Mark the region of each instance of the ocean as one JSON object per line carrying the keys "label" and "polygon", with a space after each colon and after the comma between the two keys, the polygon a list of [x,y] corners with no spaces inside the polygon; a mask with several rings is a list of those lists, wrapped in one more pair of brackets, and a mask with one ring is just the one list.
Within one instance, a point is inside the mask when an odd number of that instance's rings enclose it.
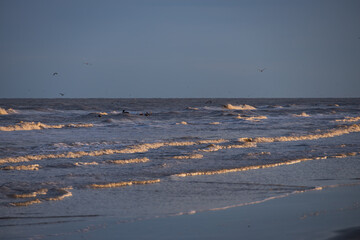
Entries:
{"label": "ocean", "polygon": [[106,228],[101,219],[112,219],[106,223],[119,224],[135,221],[224,209],[251,204],[306,191],[319,190],[323,188],[360,183],[360,98],[340,99],[180,99],[65,99],[0,99],[0,238],[9,239],[39,237],[44,224],[59,226],[57,236],[69,236],[86,231],[95,231],[99,228]]}

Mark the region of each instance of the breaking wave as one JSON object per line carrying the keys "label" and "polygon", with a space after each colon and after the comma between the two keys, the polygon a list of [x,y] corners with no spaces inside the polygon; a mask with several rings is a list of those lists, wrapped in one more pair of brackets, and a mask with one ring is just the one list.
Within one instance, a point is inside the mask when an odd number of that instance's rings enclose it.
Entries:
{"label": "breaking wave", "polygon": [[17,111],[11,108],[7,109],[7,110],[3,108],[0,108],[0,115],[6,115],[10,114],[17,113]]}
{"label": "breaking wave", "polygon": [[212,144],[207,147],[203,149],[199,149],[198,151],[203,152],[214,152],[225,149],[240,148],[252,148],[257,147],[257,144],[254,142],[246,142],[245,144],[241,144],[225,145],[220,145]]}
{"label": "breaking wave", "polygon": [[189,155],[175,156],[172,158],[176,159],[180,159],[178,160],[183,159],[199,159],[203,158],[203,155],[201,154],[191,154]]}
{"label": "breaking wave", "polygon": [[236,110],[255,110],[256,108],[252,106],[244,104],[242,105],[235,105],[227,104],[223,106],[225,109]]}
{"label": "breaking wave", "polygon": [[14,198],[33,198],[38,196],[39,195],[44,195],[44,198],[39,198],[26,201],[9,203],[10,206],[17,206],[15,207],[28,206],[34,204],[38,204],[43,202],[44,201],[59,201],[72,196],[72,193],[68,190],[73,188],[72,187],[70,187],[66,188],[54,189],[50,192],[56,196],[48,196],[50,193],[49,189],[41,189],[37,191],[29,193],[21,194],[15,194],[9,195],[9,197]]}
{"label": "breaking wave", "polygon": [[80,158],[86,156],[93,156],[91,157],[97,156],[119,154],[126,154],[143,153],[148,151],[152,149],[157,149],[163,147],[168,147],[187,146],[204,144],[225,142],[227,140],[221,139],[214,140],[203,140],[195,142],[188,141],[182,142],[167,142],[151,143],[147,143],[136,145],[131,146],[127,148],[121,149],[104,149],[87,152],[83,151],[75,152],[70,152],[55,154],[31,155],[22,156],[16,157],[9,157],[0,159],[0,164],[25,162],[43,160],[43,159],[66,158]]}
{"label": "breaking wave", "polygon": [[306,114],[308,113],[303,112],[300,114],[293,114],[294,117],[310,117],[310,115]]}
{"label": "breaking wave", "polygon": [[9,197],[14,198],[27,198],[36,197],[38,195],[42,195],[47,194],[48,190],[49,189],[40,189],[38,190],[33,192],[21,194],[12,194],[8,195]]}
{"label": "breaking wave", "polygon": [[139,163],[143,163],[151,161],[147,158],[145,157],[143,158],[139,158],[124,160],[110,160],[106,161],[106,163],[117,164],[122,164]]}
{"label": "breaking wave", "polygon": [[21,170],[34,171],[39,170],[40,167],[39,164],[32,164],[34,165],[29,165],[13,166],[7,166],[0,168],[2,170]]}
{"label": "breaking wave", "polygon": [[94,162],[77,162],[73,164],[76,166],[83,166],[94,165],[98,165],[98,163],[93,161]]}
{"label": "breaking wave", "polygon": [[243,116],[239,114],[239,115],[235,118],[244,120],[248,121],[257,122],[261,120],[267,119],[267,117],[265,116]]}
{"label": "breaking wave", "polygon": [[273,137],[269,137],[247,138],[239,138],[238,140],[241,142],[255,142],[260,143],[281,142],[293,141],[310,140],[314,140],[322,138],[329,138],[355,132],[360,132],[360,125],[358,124],[353,124],[355,125],[347,126],[343,126],[339,128],[335,129],[331,129],[324,133],[299,136],[289,136]]}
{"label": "breaking wave", "polygon": [[345,117],[345,119],[340,119],[334,121],[338,122],[355,122],[360,121],[360,116],[358,117]]}
{"label": "breaking wave", "polygon": [[325,156],[309,158],[304,158],[292,160],[276,163],[267,164],[259,165],[248,166],[236,168],[226,169],[214,170],[204,171],[200,171],[185,173],[180,173],[172,176],[183,177],[191,176],[208,175],[223,174],[228,173],[245,171],[276,167],[286,165],[290,165],[299,163],[307,161],[324,159],[331,158],[335,158],[353,156],[354,156],[360,153],[357,152],[350,152],[352,153],[345,154],[341,154],[330,156]]}
{"label": "breaking wave", "polygon": [[51,129],[53,128],[58,129],[67,127],[68,128],[90,127],[93,127],[93,124],[70,124],[62,125],[64,124],[56,125],[48,125],[40,122],[34,123],[36,122],[22,122],[22,121],[18,123],[17,124],[4,127],[0,127],[0,131],[25,131],[34,130]]}
{"label": "breaking wave", "polygon": [[113,183],[99,184],[94,184],[88,185],[88,187],[93,188],[112,188],[128,186],[133,185],[141,185],[148,184],[159,183],[160,181],[160,179],[156,179],[154,180],[136,181],[118,182]]}

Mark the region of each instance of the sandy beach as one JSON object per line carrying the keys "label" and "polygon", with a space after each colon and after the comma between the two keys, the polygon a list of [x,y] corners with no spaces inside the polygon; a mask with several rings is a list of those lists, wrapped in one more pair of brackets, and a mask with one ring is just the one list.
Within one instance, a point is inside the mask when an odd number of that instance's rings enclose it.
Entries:
{"label": "sandy beach", "polygon": [[[360,185],[329,188],[301,193],[256,204],[216,211],[212,211],[188,215],[179,216],[112,225],[105,228],[80,234],[83,239],[204,239],[327,239],[331,240],[346,239],[359,239],[360,213]],[[79,239],[80,235],[74,235],[67,239]]]}
{"label": "sandy beach", "polygon": [[[23,235],[21,230],[10,233],[2,233],[3,239],[125,239],[247,239],[312,239],[327,240],[360,239],[360,186],[355,184],[338,187],[332,187],[300,193],[269,200],[263,202],[224,210],[210,211],[193,214],[184,215],[122,223],[111,217],[88,216],[87,221],[69,221],[58,222],[54,224],[43,224],[41,233],[37,235],[34,231],[32,237]],[[31,225],[20,228],[29,235]]]}

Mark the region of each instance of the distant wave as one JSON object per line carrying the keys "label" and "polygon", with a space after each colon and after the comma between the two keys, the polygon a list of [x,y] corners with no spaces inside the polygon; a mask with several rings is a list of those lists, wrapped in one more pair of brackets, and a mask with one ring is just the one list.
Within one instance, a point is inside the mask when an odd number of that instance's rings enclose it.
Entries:
{"label": "distant wave", "polygon": [[308,113],[303,112],[300,114],[293,114],[294,117],[310,117],[310,115],[306,114]]}
{"label": "distant wave", "polygon": [[248,105],[245,104],[236,106],[236,105],[227,104],[223,106],[224,108],[234,110],[255,110],[256,108],[252,106]]}
{"label": "distant wave", "polygon": [[355,122],[360,121],[360,116],[358,117],[345,117],[345,119],[340,119],[334,121],[338,122]]}
{"label": "distant wave", "polygon": [[18,112],[16,111],[15,110],[10,108],[6,110],[7,109],[1,108],[0,109],[0,115],[6,115],[16,113]]}
{"label": "distant wave", "polygon": [[265,116],[243,116],[239,114],[239,115],[235,118],[244,120],[248,121],[257,122],[261,120],[267,119],[267,117]]}
{"label": "distant wave", "polygon": [[48,125],[40,122],[34,123],[36,122],[22,122],[22,121],[14,125],[0,127],[0,131],[21,131],[38,130],[56,128],[56,129],[65,128],[70,128],[89,127],[93,127],[93,124],[70,124],[62,125],[64,124],[56,125]]}

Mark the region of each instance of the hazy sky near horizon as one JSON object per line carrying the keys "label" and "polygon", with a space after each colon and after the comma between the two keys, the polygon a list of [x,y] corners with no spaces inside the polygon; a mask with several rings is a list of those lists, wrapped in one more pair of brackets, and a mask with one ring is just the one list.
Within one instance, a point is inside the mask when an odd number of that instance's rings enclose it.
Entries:
{"label": "hazy sky near horizon", "polygon": [[[354,0],[170,0],[30,0],[0,0],[0,98],[17,97],[60,97],[59,92],[64,93],[66,97],[223,97],[360,97],[360,1]],[[257,70],[261,68],[267,68],[262,72]]]}

